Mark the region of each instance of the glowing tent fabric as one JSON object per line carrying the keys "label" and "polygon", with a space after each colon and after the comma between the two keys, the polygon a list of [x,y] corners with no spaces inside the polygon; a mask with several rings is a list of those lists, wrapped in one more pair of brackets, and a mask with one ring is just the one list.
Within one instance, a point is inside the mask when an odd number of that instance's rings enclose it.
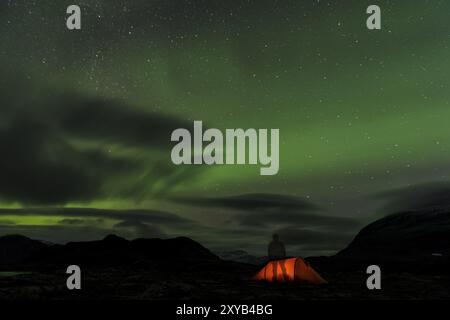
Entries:
{"label": "glowing tent fabric", "polygon": [[291,258],[287,259],[272,261],[268,262],[266,266],[257,273],[254,278],[256,280],[264,280],[270,282],[297,281],[305,283],[316,284],[322,284],[327,283],[306,261],[301,258]]}

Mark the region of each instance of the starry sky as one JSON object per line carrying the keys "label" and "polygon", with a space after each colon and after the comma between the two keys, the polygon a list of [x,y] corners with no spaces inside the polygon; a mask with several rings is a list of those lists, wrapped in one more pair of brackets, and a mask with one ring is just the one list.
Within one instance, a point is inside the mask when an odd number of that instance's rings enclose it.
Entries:
{"label": "starry sky", "polygon": [[[446,202],[446,190],[450,190],[450,91],[450,3],[446,1],[376,1],[382,11],[382,30],[366,29],[366,8],[375,1],[173,0],[79,0],[63,1],[4,0],[0,4],[0,234],[18,233],[55,242],[97,239],[112,232],[128,238],[188,236],[215,250],[243,249],[255,254],[263,254],[272,233],[278,232],[290,255],[331,254],[344,247],[361,227],[383,215],[396,211]],[[194,120],[201,120],[210,128],[280,128],[280,170],[276,176],[260,176],[258,166],[174,166],[170,159],[170,133],[178,127],[191,128]],[[82,30],[66,30],[66,8],[73,3],[82,7]]]}

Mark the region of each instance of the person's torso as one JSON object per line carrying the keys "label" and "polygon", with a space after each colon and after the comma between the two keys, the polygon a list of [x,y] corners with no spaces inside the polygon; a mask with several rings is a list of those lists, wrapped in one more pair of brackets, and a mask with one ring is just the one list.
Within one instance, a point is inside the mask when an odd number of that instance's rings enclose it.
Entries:
{"label": "person's torso", "polygon": [[271,259],[280,259],[285,257],[285,251],[284,244],[281,242],[270,242],[268,252],[270,260]]}

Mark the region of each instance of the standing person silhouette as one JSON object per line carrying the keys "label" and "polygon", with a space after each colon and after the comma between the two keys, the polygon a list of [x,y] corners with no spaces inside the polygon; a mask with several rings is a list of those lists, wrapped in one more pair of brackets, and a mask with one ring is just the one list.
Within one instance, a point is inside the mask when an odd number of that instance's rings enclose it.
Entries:
{"label": "standing person silhouette", "polygon": [[287,280],[287,274],[285,265],[283,260],[286,256],[286,253],[284,243],[279,240],[278,234],[273,234],[273,240],[269,243],[268,248],[268,256],[270,261],[272,261],[273,273],[273,279],[276,280],[278,279],[277,270],[279,265],[282,271],[282,281]]}

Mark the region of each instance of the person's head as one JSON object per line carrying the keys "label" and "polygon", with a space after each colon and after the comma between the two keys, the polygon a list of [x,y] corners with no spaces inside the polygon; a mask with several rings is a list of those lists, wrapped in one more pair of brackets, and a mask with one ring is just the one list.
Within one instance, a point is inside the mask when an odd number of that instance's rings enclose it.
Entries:
{"label": "person's head", "polygon": [[273,238],[274,241],[278,241],[279,239],[279,238],[278,234],[273,234],[272,238]]}

